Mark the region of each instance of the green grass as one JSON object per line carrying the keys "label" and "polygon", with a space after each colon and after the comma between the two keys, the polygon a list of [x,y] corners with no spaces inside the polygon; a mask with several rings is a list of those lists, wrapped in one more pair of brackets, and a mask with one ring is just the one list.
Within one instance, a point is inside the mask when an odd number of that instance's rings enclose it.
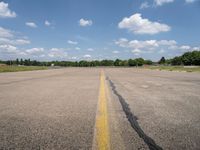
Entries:
{"label": "green grass", "polygon": [[0,73],[3,72],[11,72],[26,71],[41,70],[49,69],[47,68],[49,67],[37,66],[0,66]]}
{"label": "green grass", "polygon": [[196,67],[190,67],[190,68],[182,66],[151,66],[147,68],[152,69],[161,70],[174,71],[178,71],[193,72],[200,72],[200,66]]}

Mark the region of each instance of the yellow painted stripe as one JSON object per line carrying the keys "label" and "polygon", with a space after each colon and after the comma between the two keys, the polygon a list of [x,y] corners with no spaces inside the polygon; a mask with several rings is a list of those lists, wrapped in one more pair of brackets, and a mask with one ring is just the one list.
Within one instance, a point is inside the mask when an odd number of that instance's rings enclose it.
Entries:
{"label": "yellow painted stripe", "polygon": [[106,88],[104,72],[102,70],[101,72],[100,81],[100,85],[99,98],[97,114],[96,119],[96,136],[95,134],[96,142],[96,148],[99,150],[109,150],[110,148],[110,140],[109,129],[108,118],[107,103],[106,92]]}

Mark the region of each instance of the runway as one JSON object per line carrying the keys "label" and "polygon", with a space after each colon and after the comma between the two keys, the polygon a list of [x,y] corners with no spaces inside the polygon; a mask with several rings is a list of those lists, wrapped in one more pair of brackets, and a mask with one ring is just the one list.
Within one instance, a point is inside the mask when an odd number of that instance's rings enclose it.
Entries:
{"label": "runway", "polygon": [[131,68],[65,68],[61,69],[54,69],[39,71],[32,71],[0,74],[0,149],[105,149],[154,149],[199,149],[200,145],[199,141],[200,137],[200,73],[194,73],[161,71]]}

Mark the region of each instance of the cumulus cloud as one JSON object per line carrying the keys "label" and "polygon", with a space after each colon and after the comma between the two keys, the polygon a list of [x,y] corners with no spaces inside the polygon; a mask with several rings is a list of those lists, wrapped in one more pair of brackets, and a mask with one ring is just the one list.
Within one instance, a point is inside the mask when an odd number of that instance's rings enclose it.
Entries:
{"label": "cumulus cloud", "polygon": [[116,50],[114,51],[112,51],[112,53],[117,54],[120,52]]}
{"label": "cumulus cloud", "polygon": [[162,24],[158,22],[153,22],[147,19],[143,18],[142,18],[141,14],[137,13],[129,17],[125,17],[118,25],[119,28],[122,29],[127,29],[135,34],[156,34],[162,32],[166,32],[171,30],[171,27],[165,24]]}
{"label": "cumulus cloud", "polygon": [[94,49],[92,48],[88,48],[87,51],[94,51]]}
{"label": "cumulus cloud", "polygon": [[195,47],[188,45],[180,45],[182,46],[178,46],[174,49],[177,50],[181,50],[183,52],[194,51],[195,50],[196,51],[200,51],[200,46],[193,46]]}
{"label": "cumulus cloud", "polygon": [[162,49],[157,52],[161,54],[165,53],[165,51],[166,50]]}
{"label": "cumulus cloud", "polygon": [[54,58],[66,58],[68,55],[67,51],[66,53],[64,49],[56,48],[52,48],[48,54],[49,57]]}
{"label": "cumulus cloud", "polygon": [[0,49],[1,53],[17,53],[18,52],[17,47],[14,47],[16,46],[5,44],[7,45],[0,45]]}
{"label": "cumulus cloud", "polygon": [[0,27],[0,44],[5,45],[21,45],[30,44],[31,42],[29,40],[22,37],[20,37],[16,34],[17,33],[8,29],[6,29],[2,27]]}
{"label": "cumulus cloud", "polygon": [[47,20],[45,20],[44,24],[47,26],[51,26],[51,23]]}
{"label": "cumulus cloud", "polygon": [[9,4],[4,2],[0,2],[0,18],[12,18],[16,17],[16,13],[15,12],[10,10],[9,8]]}
{"label": "cumulus cloud", "polygon": [[82,57],[85,58],[91,58],[91,55],[87,54],[86,54]]}
{"label": "cumulus cloud", "polygon": [[193,3],[197,1],[198,0],[185,0],[186,3]]}
{"label": "cumulus cloud", "polygon": [[12,31],[8,29],[6,29],[2,27],[0,27],[0,58],[3,59],[7,58],[10,59],[19,58],[28,54],[26,51],[19,47],[17,46],[24,45],[32,43],[26,37],[22,37],[20,33],[18,32]]}
{"label": "cumulus cloud", "polygon": [[174,2],[174,0],[154,0],[154,2],[156,5],[157,6],[161,6],[165,4]]}
{"label": "cumulus cloud", "polygon": [[1,37],[5,38],[9,38],[13,37],[13,32],[11,30],[3,28],[4,27],[0,27],[0,37],[3,38]]}
{"label": "cumulus cloud", "polygon": [[80,48],[79,47],[75,47],[76,50],[80,50]]}
{"label": "cumulus cloud", "polygon": [[67,44],[77,45],[78,43],[78,42],[70,40],[66,41],[69,43]]}
{"label": "cumulus cloud", "polygon": [[133,53],[137,55],[141,54],[142,53],[151,53],[155,51],[159,51],[161,49],[170,49],[170,47],[175,46],[177,47],[177,42],[173,40],[130,40],[130,41],[124,38],[122,38],[120,39],[116,41],[115,40],[115,44],[121,47],[130,49],[132,53]]}
{"label": "cumulus cloud", "polygon": [[14,39],[4,38],[0,38],[0,44],[8,44],[17,45],[21,45],[30,44],[31,42],[29,40],[25,39]]}
{"label": "cumulus cloud", "polygon": [[135,49],[130,52],[134,53],[141,53],[143,52],[139,49]]}
{"label": "cumulus cloud", "polygon": [[115,41],[115,44],[119,45],[121,47],[127,47],[127,46],[129,42],[126,38],[120,38],[119,40]]}
{"label": "cumulus cloud", "polygon": [[74,60],[79,59],[75,56],[72,56],[71,59]]}
{"label": "cumulus cloud", "polygon": [[33,22],[27,22],[25,23],[27,27],[28,26],[32,28],[37,28],[37,25]]}
{"label": "cumulus cloud", "polygon": [[15,44],[17,45],[21,45],[30,44],[31,42],[29,40],[25,39],[16,39]]}
{"label": "cumulus cloud", "polygon": [[135,55],[145,54],[154,53],[160,54],[168,52],[171,53],[175,53],[180,54],[180,52],[184,52],[196,50],[200,51],[200,46],[193,46],[195,47],[188,45],[178,45],[178,43],[174,40],[129,40],[125,38],[118,39],[120,40],[115,41],[115,44],[119,46],[127,49],[133,53]]}
{"label": "cumulus cloud", "polygon": [[136,48],[136,49],[131,50],[130,52],[132,53],[136,56],[138,56],[143,53],[143,51],[139,49]]}
{"label": "cumulus cloud", "polygon": [[143,9],[151,7],[150,6],[148,2],[146,1],[144,2],[140,5],[140,9]]}
{"label": "cumulus cloud", "polygon": [[152,49],[162,46],[172,46],[177,44],[177,42],[173,40],[146,40],[142,41],[136,40],[132,40],[130,41],[124,38],[122,38],[120,39],[116,41],[115,40],[115,44],[119,45],[121,47],[136,49],[146,48],[151,49]]}
{"label": "cumulus cloud", "polygon": [[88,20],[81,18],[79,21],[79,25],[84,27],[87,26],[91,26],[93,24],[92,20]]}
{"label": "cumulus cloud", "polygon": [[200,51],[200,47],[194,47],[191,49],[198,51]]}
{"label": "cumulus cloud", "polygon": [[43,52],[44,52],[44,48],[30,48],[32,49],[28,49],[27,48],[26,53],[33,55],[40,54]]}

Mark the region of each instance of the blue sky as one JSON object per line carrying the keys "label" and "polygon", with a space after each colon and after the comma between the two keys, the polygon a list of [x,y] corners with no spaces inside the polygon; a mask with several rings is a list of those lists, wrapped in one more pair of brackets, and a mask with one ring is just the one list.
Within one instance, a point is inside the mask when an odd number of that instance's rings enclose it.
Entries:
{"label": "blue sky", "polygon": [[168,58],[176,56],[188,51],[200,49],[200,1],[198,0],[83,0],[50,0],[46,1],[36,0],[32,1],[22,0],[5,0],[0,2],[0,59],[4,60],[20,58],[27,58],[39,60],[75,60],[114,59],[118,58],[123,59],[142,57],[146,59],[158,60],[162,56]]}

